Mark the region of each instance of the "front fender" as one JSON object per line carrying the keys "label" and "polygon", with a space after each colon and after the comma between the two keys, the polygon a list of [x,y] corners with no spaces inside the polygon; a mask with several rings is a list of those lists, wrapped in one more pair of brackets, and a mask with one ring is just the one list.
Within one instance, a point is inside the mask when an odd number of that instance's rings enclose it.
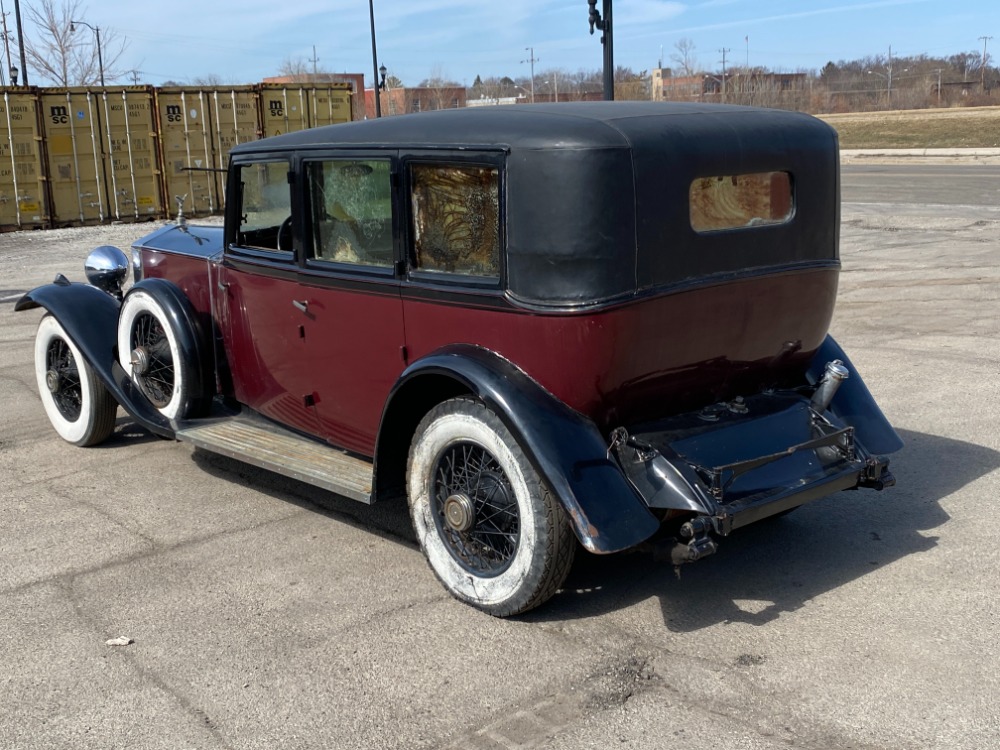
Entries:
{"label": "front fender", "polygon": [[888,421],[866,386],[859,372],[833,337],[828,335],[814,356],[806,376],[810,383],[815,384],[821,379],[827,363],[839,359],[850,371],[849,377],[841,383],[829,407],[832,412],[846,424],[854,427],[857,439],[871,455],[886,455],[900,450],[905,444]]}
{"label": "front fender", "polygon": [[[454,346],[436,352],[410,365],[401,376],[388,400],[385,413],[390,414],[396,397],[406,398],[408,385],[425,376],[443,376],[459,382],[498,415],[568,513],[574,530],[584,547],[594,553],[611,553],[632,547],[653,535],[659,527],[659,522],[633,490],[617,465],[608,455],[608,445],[594,423],[561,402],[509,362],[486,350],[470,346]],[[384,416],[379,434],[395,428]]]}
{"label": "front fender", "polygon": [[117,325],[121,303],[108,294],[88,284],[70,282],[60,275],[55,282],[27,292],[14,306],[15,312],[41,307],[57,319],[97,376],[121,406],[144,427],[161,436],[172,438],[174,434],[167,420],[150,405],[118,362],[116,355]]}

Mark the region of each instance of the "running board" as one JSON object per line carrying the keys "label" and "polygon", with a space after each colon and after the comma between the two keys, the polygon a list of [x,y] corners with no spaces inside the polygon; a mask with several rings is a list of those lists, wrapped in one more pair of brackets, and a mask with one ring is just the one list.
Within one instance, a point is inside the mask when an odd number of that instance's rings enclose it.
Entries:
{"label": "running board", "polygon": [[176,433],[176,438],[200,448],[248,463],[364,503],[371,504],[373,468],[370,462],[350,456],[331,447],[261,421],[236,417],[205,423],[190,423]]}

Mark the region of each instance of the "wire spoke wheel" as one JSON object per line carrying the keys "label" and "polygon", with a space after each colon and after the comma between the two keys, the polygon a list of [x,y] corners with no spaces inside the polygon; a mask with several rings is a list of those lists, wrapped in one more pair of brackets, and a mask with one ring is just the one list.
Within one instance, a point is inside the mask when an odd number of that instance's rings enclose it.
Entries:
{"label": "wire spoke wheel", "polygon": [[117,339],[119,364],[130,376],[135,386],[149,404],[168,420],[181,420],[203,414],[210,404],[211,396],[206,389],[198,343],[200,339],[195,315],[189,302],[180,290],[160,279],[147,279],[131,289],[124,299],[119,316]]}
{"label": "wire spoke wheel", "polygon": [[434,483],[434,512],[436,525],[449,551],[462,566],[470,572],[484,576],[495,576],[508,568],[517,550],[520,536],[520,515],[515,495],[509,479],[495,457],[481,446],[468,442],[460,442],[447,448],[437,462]]}
{"label": "wire spoke wheel", "polygon": [[53,400],[59,412],[67,421],[74,422],[80,418],[83,405],[83,396],[78,365],[65,339],[53,338],[49,343],[46,353],[46,381]]}
{"label": "wire spoke wheel", "polygon": [[107,439],[114,431],[117,409],[117,403],[100,380],[94,370],[58,320],[50,314],[43,317],[36,334],[34,359],[37,385],[43,406],[51,424],[59,435],[66,441],[82,447],[97,445]]}
{"label": "wire spoke wheel", "polygon": [[152,404],[158,408],[164,408],[173,398],[175,379],[175,366],[170,345],[163,327],[159,319],[150,313],[141,313],[133,320],[130,337],[133,371],[136,376],[136,381],[142,391]]}
{"label": "wire spoke wheel", "polygon": [[483,403],[469,397],[458,397],[437,404],[421,420],[412,439],[407,468],[407,494],[414,530],[432,571],[452,596],[489,614],[502,617],[519,614],[542,604],[557,592],[570,569],[577,543],[564,510],[500,418]]}

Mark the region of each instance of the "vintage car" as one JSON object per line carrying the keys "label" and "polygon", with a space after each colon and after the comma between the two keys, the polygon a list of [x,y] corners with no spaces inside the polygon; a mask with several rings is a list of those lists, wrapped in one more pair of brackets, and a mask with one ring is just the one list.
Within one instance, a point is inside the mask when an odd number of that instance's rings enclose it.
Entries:
{"label": "vintage car", "polygon": [[71,444],[96,445],[111,434],[119,405],[150,432],[243,460],[365,503],[406,496],[417,538],[433,571],[451,595],[495,616],[519,614],[548,600],[564,582],[578,546],[598,555],[647,546],[677,565],[715,553],[719,540],[739,528],[840,490],[893,485],[886,456],[902,445],[843,351],[828,334],[838,284],[839,169],[837,136],[829,126],[805,114],[713,105],[605,102],[450,110],[318,128],[244,144],[231,152],[224,228],[169,223],[132,247],[133,285],[123,295],[129,260],[116,248],[95,249],[85,266],[90,285],[62,278],[24,295],[16,309],[44,308],[34,351],[41,401],[56,431]]}

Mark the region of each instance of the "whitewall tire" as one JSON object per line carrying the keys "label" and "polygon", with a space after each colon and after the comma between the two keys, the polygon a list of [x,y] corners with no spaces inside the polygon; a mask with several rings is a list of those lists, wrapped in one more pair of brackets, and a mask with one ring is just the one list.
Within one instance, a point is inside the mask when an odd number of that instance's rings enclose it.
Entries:
{"label": "whitewall tire", "polygon": [[118,354],[120,363],[149,402],[167,419],[179,419],[187,416],[191,387],[190,364],[184,361],[178,342],[178,334],[164,308],[154,295],[141,288],[130,292],[125,298],[120,312],[117,335]]}
{"label": "whitewall tire", "polygon": [[411,446],[407,472],[408,497],[413,527],[432,570],[452,596],[497,617],[519,614],[542,604],[560,588],[571,566],[577,544],[564,511],[498,417],[483,404],[468,398],[457,398],[439,404],[426,415],[418,427]]}
{"label": "whitewall tire", "polygon": [[93,446],[105,441],[114,430],[117,410],[117,403],[99,379],[57,319],[45,314],[40,323],[36,336],[34,357],[37,384],[45,412],[57,433],[65,440],[79,446]]}

